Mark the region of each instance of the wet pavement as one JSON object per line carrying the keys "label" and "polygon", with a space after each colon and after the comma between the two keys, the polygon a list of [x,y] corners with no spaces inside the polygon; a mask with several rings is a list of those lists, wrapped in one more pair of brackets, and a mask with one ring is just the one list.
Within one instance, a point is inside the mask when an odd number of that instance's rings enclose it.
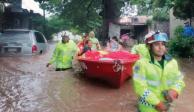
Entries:
{"label": "wet pavement", "polygon": [[[81,75],[74,74],[73,70],[69,70],[61,72],[56,72],[53,67],[45,68],[46,64],[51,57],[54,45],[52,43],[48,52],[42,55],[35,56],[29,57],[0,57],[0,112],[136,112],[136,97],[133,89],[131,80],[127,81],[120,89],[116,89],[112,88],[100,81],[92,80],[86,78]],[[193,60],[184,59],[180,61],[182,71],[185,75],[186,88],[183,93],[176,102],[175,112],[193,112],[194,108],[194,87],[192,87],[194,83],[194,70],[193,68],[194,64]]]}

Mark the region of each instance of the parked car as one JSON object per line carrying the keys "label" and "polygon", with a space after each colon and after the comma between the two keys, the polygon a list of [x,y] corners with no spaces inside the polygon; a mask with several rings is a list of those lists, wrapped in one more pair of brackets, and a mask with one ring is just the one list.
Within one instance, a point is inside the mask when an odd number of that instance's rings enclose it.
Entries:
{"label": "parked car", "polygon": [[0,55],[8,54],[17,55],[28,55],[41,54],[45,52],[46,52],[47,48],[47,41],[43,34],[41,32],[34,30],[16,29],[7,29],[9,30],[4,30],[4,31],[0,36]]}

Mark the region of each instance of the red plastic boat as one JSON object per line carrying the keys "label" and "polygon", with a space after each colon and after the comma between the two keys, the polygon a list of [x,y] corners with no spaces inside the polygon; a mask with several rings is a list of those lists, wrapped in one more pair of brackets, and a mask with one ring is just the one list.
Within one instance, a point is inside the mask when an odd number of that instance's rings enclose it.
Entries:
{"label": "red plastic boat", "polygon": [[[100,53],[94,53],[93,51],[93,55],[91,52],[89,56],[86,55],[83,59],[83,57],[78,59],[84,72],[87,77],[96,78],[104,80],[114,87],[115,87],[119,88],[122,84],[123,85],[126,80],[132,76],[132,67],[135,62],[139,59],[139,56],[137,55],[131,54],[124,52],[117,52],[111,53],[107,55],[100,56]],[[120,55],[117,55],[118,54]]]}

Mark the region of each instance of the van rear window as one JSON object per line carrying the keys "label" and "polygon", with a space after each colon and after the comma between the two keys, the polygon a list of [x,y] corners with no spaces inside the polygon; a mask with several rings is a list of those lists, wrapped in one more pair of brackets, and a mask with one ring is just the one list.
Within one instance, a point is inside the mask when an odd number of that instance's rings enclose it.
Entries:
{"label": "van rear window", "polygon": [[21,41],[29,40],[30,38],[29,31],[7,31],[3,33],[0,35],[0,37],[1,39],[13,41],[15,40],[18,41],[20,40]]}

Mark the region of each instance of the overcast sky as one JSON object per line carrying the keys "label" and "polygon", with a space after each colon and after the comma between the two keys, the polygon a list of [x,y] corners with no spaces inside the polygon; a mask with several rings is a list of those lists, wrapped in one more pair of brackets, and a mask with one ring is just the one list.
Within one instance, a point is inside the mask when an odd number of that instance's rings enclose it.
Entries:
{"label": "overcast sky", "polygon": [[39,14],[43,15],[43,13],[42,9],[39,8],[39,3],[38,2],[34,2],[34,0],[22,0],[22,8],[30,10],[32,10],[37,13],[41,13]]}

